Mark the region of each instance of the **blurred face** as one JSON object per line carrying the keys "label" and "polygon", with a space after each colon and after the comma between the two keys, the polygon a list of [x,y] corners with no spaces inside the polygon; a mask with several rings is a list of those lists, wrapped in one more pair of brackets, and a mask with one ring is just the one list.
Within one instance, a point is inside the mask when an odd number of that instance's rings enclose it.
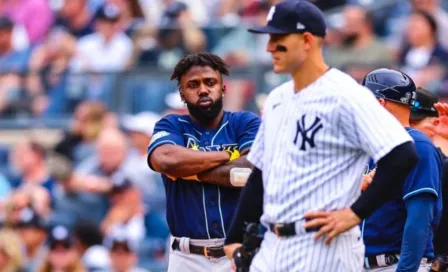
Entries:
{"label": "blurred face", "polygon": [[73,246],[61,242],[51,246],[48,256],[48,259],[51,265],[51,266],[54,270],[59,269],[65,269],[71,265],[75,262],[76,262],[77,256],[76,252]]}
{"label": "blurred face", "polygon": [[345,44],[350,44],[354,42],[364,30],[365,23],[365,12],[362,8],[358,7],[348,6],[350,7],[345,8],[343,12],[344,20],[344,25],[341,31],[343,35]]}
{"label": "blurred face", "polygon": [[298,69],[305,61],[309,55],[309,51],[311,48],[309,41],[311,34],[307,33],[302,34],[290,34],[284,35],[274,34],[270,34],[270,38],[267,46],[267,50],[272,56],[273,69],[275,73],[292,73]]}
{"label": "blurred face", "polygon": [[190,115],[191,115],[202,124],[208,124],[216,118],[223,109],[223,96],[225,92],[225,86],[222,81],[222,77],[220,73],[207,66],[204,67],[200,66],[193,66],[187,73],[182,76],[181,81],[180,95],[182,99],[187,105]]}
{"label": "blurred face", "polygon": [[0,52],[10,51],[12,44],[12,29],[0,29]]}
{"label": "blurred face", "polygon": [[126,155],[126,143],[121,141],[123,140],[117,138],[109,137],[101,141],[98,146],[98,150],[99,160],[102,170],[109,174],[117,170],[123,161]]}
{"label": "blurred face", "polygon": [[438,1],[436,0],[413,0],[412,3],[414,10],[423,10],[429,12],[433,12],[434,10],[438,5]]}
{"label": "blurred face", "polygon": [[33,248],[39,246],[45,240],[46,236],[45,232],[42,230],[37,228],[31,227],[22,227],[18,229],[23,242],[27,248]]}
{"label": "blurred face", "polygon": [[136,265],[137,261],[137,257],[135,253],[129,251],[127,247],[125,246],[114,246],[110,252],[111,259],[114,270],[118,272],[125,272],[127,271]]}
{"label": "blurred face", "polygon": [[76,108],[72,122],[72,129],[75,134],[80,135],[82,134],[82,132],[88,124],[89,123],[88,112],[88,108],[82,105]]}
{"label": "blurred face", "polygon": [[60,9],[60,14],[65,18],[70,20],[71,19],[75,18],[81,14],[86,4],[86,0],[64,0],[64,4],[61,10]]}
{"label": "blurred face", "polygon": [[433,41],[433,35],[431,31],[431,27],[425,18],[421,15],[417,14],[412,14],[409,19],[406,31],[406,38],[410,45],[415,47],[425,44],[429,41]]}
{"label": "blurred face", "polygon": [[22,174],[27,172],[31,169],[38,163],[40,159],[39,155],[32,150],[30,144],[26,142],[23,142],[18,145],[14,151],[13,159],[15,164],[15,166]]}
{"label": "blurred face", "polygon": [[98,20],[95,25],[97,32],[108,38],[114,35],[116,31],[116,23],[107,21],[105,20]]}
{"label": "blurred face", "polygon": [[415,122],[411,122],[411,126],[416,129],[422,132],[423,133],[432,140],[433,140],[434,136],[436,133],[436,128],[439,123],[439,121],[437,117],[427,117],[420,121]]}

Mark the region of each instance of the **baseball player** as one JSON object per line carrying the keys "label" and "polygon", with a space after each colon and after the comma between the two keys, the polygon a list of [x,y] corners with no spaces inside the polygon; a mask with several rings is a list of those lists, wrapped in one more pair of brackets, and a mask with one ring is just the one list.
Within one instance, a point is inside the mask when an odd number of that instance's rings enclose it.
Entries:
{"label": "baseball player", "polygon": [[[251,265],[251,271],[331,271],[358,272],[363,269],[364,249],[358,224],[400,189],[406,177],[418,159],[410,136],[393,116],[380,106],[371,92],[357,83],[349,76],[338,70],[327,66],[322,57],[322,46],[326,31],[326,26],[323,14],[315,5],[307,1],[290,0],[281,2],[271,8],[267,18],[267,26],[251,29],[252,33],[270,33],[267,51],[272,54],[273,68],[276,73],[289,73],[293,79],[273,90],[266,100],[259,131],[247,158],[255,167],[244,188],[227,238],[225,250],[229,258],[240,245],[244,221],[260,221],[269,231],[265,233],[262,244]],[[362,176],[370,156],[383,168],[379,168],[370,187],[361,196],[360,189]]]}
{"label": "baseball player", "polygon": [[362,83],[373,92],[382,106],[394,115],[406,129],[414,141],[416,149],[420,159],[417,165],[407,178],[401,191],[397,193],[395,197],[362,222],[362,232],[366,250],[365,265],[366,271],[428,271],[434,258],[433,231],[437,226],[440,219],[442,205],[440,175],[441,175],[442,159],[438,151],[429,138],[416,129],[410,127],[411,108],[415,101],[416,95],[416,87],[411,78],[402,72],[388,69],[380,69],[369,72]]}
{"label": "baseball player", "polygon": [[171,78],[178,81],[180,95],[187,107],[190,114],[186,115],[171,114],[163,118],[156,124],[153,136],[148,148],[148,163],[151,168],[162,174],[166,191],[167,205],[167,220],[172,237],[168,271],[230,271],[231,263],[225,256],[223,249],[224,240],[241,191],[230,179],[232,169],[252,167],[245,157],[253,142],[261,120],[257,115],[247,112],[228,112],[223,110],[223,99],[226,89],[222,77],[229,74],[228,66],[222,59],[208,52],[184,56],[175,67]]}
{"label": "baseball player", "polygon": [[[440,148],[439,145],[443,145],[447,141],[441,132],[442,128],[445,124],[441,122],[447,117],[448,112],[446,111],[447,105],[438,101],[438,97],[429,91],[418,87],[416,101],[412,110],[410,120],[411,127],[415,128],[419,130],[429,137],[438,148],[443,160],[442,175],[441,181],[442,193],[443,211],[448,210],[448,162],[447,157]],[[440,223],[437,230],[434,234],[434,250],[436,258],[432,266],[435,271],[448,271],[448,236],[447,232],[448,224],[448,217],[446,212],[443,212],[440,219]]]}

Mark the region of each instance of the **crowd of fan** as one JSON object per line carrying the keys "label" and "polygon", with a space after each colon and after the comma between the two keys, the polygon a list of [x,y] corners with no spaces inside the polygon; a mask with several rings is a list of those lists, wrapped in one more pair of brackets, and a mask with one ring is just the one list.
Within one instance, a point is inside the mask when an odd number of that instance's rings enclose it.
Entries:
{"label": "crowd of fan", "polygon": [[[0,271],[15,271],[19,268],[25,271],[78,271],[99,269],[121,271],[139,271],[137,267],[159,262],[164,264],[169,234],[165,217],[165,193],[160,176],[150,170],[146,163],[146,149],[151,137],[154,124],[165,112],[152,113],[146,112],[130,116],[117,116],[108,110],[107,101],[116,79],[105,73],[125,72],[138,67],[154,67],[169,71],[184,54],[207,50],[218,54],[234,67],[270,63],[270,56],[265,51],[267,36],[249,34],[243,25],[263,22],[274,0],[258,1],[211,0],[178,2],[167,0],[71,0],[58,1],[37,0],[2,0],[0,4],[0,116],[9,117],[25,114],[37,117],[73,112],[70,129],[59,142],[51,146],[43,146],[38,138],[22,141],[9,152],[10,165],[1,166],[0,185]],[[384,11],[371,13],[361,6],[345,6],[342,11],[328,18],[330,28],[326,39],[325,54],[329,65],[346,70],[359,81],[369,70],[381,66],[396,67],[410,74],[417,84],[441,95],[448,90],[446,68],[448,57],[448,16],[437,0],[401,0]],[[145,99],[138,97],[139,102],[144,105],[159,103],[160,92],[169,94],[160,101],[177,113],[185,113],[174,87],[165,79],[153,78],[142,83],[151,91]],[[239,110],[259,92],[251,81],[233,78],[227,81],[226,109]],[[352,1],[317,1],[323,4],[339,4]],[[257,100],[261,110],[263,98],[261,94]]]}
{"label": "crowd of fan", "polygon": [[[270,56],[265,51],[267,36],[254,36],[246,31],[246,26],[265,21],[270,5],[280,0],[248,0],[244,1],[224,0],[176,1],[170,0],[69,0],[59,1],[37,0],[0,0],[0,117],[17,116],[47,117],[74,111],[74,105],[85,100],[101,100],[109,104],[113,88],[119,85],[126,94],[136,89],[137,110],[160,110],[161,107],[139,102],[153,96],[165,95],[175,89],[168,79],[148,74],[145,79],[117,79],[115,73],[129,72],[138,67],[150,67],[168,71],[185,54],[207,50],[218,54],[234,67],[270,63]],[[346,70],[359,80],[368,70],[381,66],[397,66],[414,77],[418,85],[442,93],[448,91],[445,68],[448,58],[448,40],[444,34],[448,29],[448,15],[441,5],[440,0],[405,0],[389,1],[390,5],[375,12],[367,12],[373,1],[363,0],[364,6],[347,6],[328,18],[330,28],[326,40],[326,56],[330,65]],[[234,102],[246,102],[253,98],[254,82],[239,80],[228,89],[236,89]],[[321,7],[328,8],[346,3],[356,3],[358,0],[316,0]],[[153,103],[162,104],[162,98]]]}

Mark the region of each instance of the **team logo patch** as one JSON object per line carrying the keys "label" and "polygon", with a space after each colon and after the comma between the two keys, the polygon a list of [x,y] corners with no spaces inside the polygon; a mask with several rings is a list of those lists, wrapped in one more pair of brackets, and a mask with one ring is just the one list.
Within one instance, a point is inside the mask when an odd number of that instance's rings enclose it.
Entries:
{"label": "team logo patch", "polygon": [[163,137],[165,137],[169,135],[170,135],[170,133],[166,131],[162,131],[158,132],[152,136],[150,143],[150,145],[157,140]]}
{"label": "team logo patch", "polygon": [[266,20],[269,22],[270,21],[271,21],[275,12],[275,8],[277,7],[273,6],[272,6],[268,13]]}
{"label": "team logo patch", "polygon": [[[307,143],[310,148],[314,148],[315,146],[315,137],[318,131],[323,128],[323,125],[320,118],[316,116],[311,124],[306,124],[306,114],[305,114],[296,122],[297,126],[296,135],[294,141],[295,146],[299,141],[300,139],[300,150],[305,151],[306,151],[307,147]],[[301,137],[298,136],[300,135]]]}
{"label": "team logo patch", "polygon": [[410,92],[407,92],[404,97],[402,97],[401,96],[400,101],[404,103],[409,103],[410,100],[412,95]]}

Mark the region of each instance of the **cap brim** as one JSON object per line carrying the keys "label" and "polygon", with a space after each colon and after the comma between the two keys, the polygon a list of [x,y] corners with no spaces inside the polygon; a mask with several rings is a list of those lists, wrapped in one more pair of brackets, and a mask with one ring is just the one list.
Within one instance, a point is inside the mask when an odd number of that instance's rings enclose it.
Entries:
{"label": "cap brim", "polygon": [[249,32],[259,34],[289,34],[292,32],[288,31],[282,30],[272,26],[266,25],[268,26],[261,26],[248,29]]}

